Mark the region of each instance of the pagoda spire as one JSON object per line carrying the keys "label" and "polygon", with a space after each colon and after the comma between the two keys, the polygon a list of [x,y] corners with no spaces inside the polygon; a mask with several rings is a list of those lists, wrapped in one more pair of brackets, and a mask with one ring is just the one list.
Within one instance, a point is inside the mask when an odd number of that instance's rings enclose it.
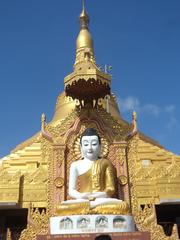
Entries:
{"label": "pagoda spire", "polygon": [[76,66],[84,62],[85,61],[89,61],[95,64],[93,66],[97,68],[95,59],[94,52],[93,40],[89,31],[89,25],[90,19],[86,11],[84,1],[82,3],[82,11],[79,17],[80,27],[80,31],[76,41],[76,57],[75,61],[74,68],[76,68]]}
{"label": "pagoda spire", "polygon": [[85,1],[83,0],[82,1],[83,10],[85,10]]}
{"label": "pagoda spire", "polygon": [[88,29],[89,21],[89,17],[85,9],[85,4],[84,0],[82,0],[82,12],[79,17],[80,23],[80,28],[83,29]]}
{"label": "pagoda spire", "polygon": [[96,64],[94,50],[93,40],[90,33],[89,29],[89,25],[90,19],[86,11],[84,1],[82,1],[82,11],[79,17],[80,26],[80,30],[76,42],[76,56],[74,65],[74,69],[72,73],[65,77],[64,82],[66,96],[72,97],[72,99],[79,99],[81,106],[88,106],[97,107],[98,103],[98,99],[103,98],[107,95],[110,95],[110,86],[111,76],[107,73],[100,70]]}

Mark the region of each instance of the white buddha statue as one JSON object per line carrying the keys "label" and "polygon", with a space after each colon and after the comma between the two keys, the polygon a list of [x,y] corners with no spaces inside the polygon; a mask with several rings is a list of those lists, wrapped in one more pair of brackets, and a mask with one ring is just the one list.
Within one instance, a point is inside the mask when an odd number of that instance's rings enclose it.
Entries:
{"label": "white buddha statue", "polygon": [[85,130],[80,139],[82,159],[79,160],[72,163],[70,168],[69,185],[69,196],[74,200],[68,200],[63,202],[58,206],[57,213],[61,215],[76,214],[94,214],[98,213],[109,214],[125,214],[128,212],[128,208],[127,203],[123,201],[112,197],[115,195],[117,183],[116,182],[116,172],[111,162],[104,158],[100,158],[101,146],[101,140],[96,130],[92,128],[89,128]]}

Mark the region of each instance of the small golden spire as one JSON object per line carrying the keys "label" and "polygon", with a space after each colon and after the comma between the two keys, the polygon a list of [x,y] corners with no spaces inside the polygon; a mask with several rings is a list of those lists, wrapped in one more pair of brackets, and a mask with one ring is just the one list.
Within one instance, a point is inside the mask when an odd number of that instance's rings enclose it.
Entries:
{"label": "small golden spire", "polygon": [[85,2],[86,1],[82,0],[82,4],[83,8],[82,8],[84,12],[85,10]]}
{"label": "small golden spire", "polygon": [[46,117],[44,113],[43,113],[41,117],[41,130],[44,131],[46,122]]}
{"label": "small golden spire", "polygon": [[80,25],[81,29],[88,29],[89,19],[89,17],[85,9],[85,4],[84,0],[82,0],[82,11],[79,17],[80,21]]}
{"label": "small golden spire", "polygon": [[84,0],[82,2],[82,11],[79,17],[80,27],[80,31],[76,41],[76,58],[75,62],[74,67],[81,63],[89,61],[95,64],[95,58],[94,53],[93,40],[89,31],[89,27],[88,29],[89,23],[89,17],[86,11],[85,6]]}
{"label": "small golden spire", "polygon": [[132,130],[133,133],[137,132],[137,115],[136,111],[133,111],[132,118],[133,132]]}

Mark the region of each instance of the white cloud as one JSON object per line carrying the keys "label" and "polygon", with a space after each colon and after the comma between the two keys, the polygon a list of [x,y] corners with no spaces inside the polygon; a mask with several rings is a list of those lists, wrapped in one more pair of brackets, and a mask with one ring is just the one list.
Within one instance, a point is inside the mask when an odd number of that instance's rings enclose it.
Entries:
{"label": "white cloud", "polygon": [[118,99],[119,104],[120,108],[120,112],[124,113],[128,113],[131,114],[134,110],[141,114],[147,114],[156,117],[165,117],[166,127],[165,125],[166,128],[169,132],[173,130],[175,128],[179,127],[178,121],[175,116],[175,111],[176,107],[175,106],[171,104],[166,106],[159,106],[154,104],[148,103],[143,105],[139,100],[137,97],[131,96],[129,96],[123,99],[122,98]]}
{"label": "white cloud", "polygon": [[159,106],[151,104],[147,104],[145,105],[140,107],[140,110],[141,112],[145,112],[152,115],[158,116],[161,110]]}
{"label": "white cloud", "polygon": [[128,112],[132,112],[134,110],[138,112],[144,113],[143,112],[150,114],[155,115],[157,116],[160,112],[160,107],[156,105],[152,104],[148,104],[142,105],[141,104],[138,98],[131,96],[126,97],[128,98],[123,99],[119,99],[120,111],[123,113]]}
{"label": "white cloud", "polygon": [[175,106],[173,105],[167,105],[169,106],[165,106],[165,108],[164,108],[167,113],[173,113],[175,110]]}
{"label": "white cloud", "polygon": [[173,116],[170,116],[170,119],[168,120],[167,127],[170,132],[172,130],[176,127],[178,127],[178,123],[177,119]]}
{"label": "white cloud", "polygon": [[134,110],[138,111],[139,107],[140,104],[138,99],[136,97],[132,97],[130,96],[124,99],[119,99],[120,111],[123,112],[130,112]]}

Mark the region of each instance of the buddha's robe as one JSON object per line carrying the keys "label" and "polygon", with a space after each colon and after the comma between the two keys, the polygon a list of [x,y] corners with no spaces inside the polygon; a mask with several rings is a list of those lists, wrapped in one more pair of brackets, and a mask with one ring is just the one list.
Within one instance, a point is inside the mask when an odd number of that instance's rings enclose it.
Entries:
{"label": "buddha's robe", "polygon": [[85,192],[95,193],[96,192],[106,192],[106,193],[108,197],[112,197],[114,194],[116,190],[115,188],[116,184],[116,173],[114,168],[111,162],[106,159],[100,159],[95,161],[94,161],[91,168],[85,173],[79,176],[78,177],[78,187],[79,187],[78,191],[82,193]]}

